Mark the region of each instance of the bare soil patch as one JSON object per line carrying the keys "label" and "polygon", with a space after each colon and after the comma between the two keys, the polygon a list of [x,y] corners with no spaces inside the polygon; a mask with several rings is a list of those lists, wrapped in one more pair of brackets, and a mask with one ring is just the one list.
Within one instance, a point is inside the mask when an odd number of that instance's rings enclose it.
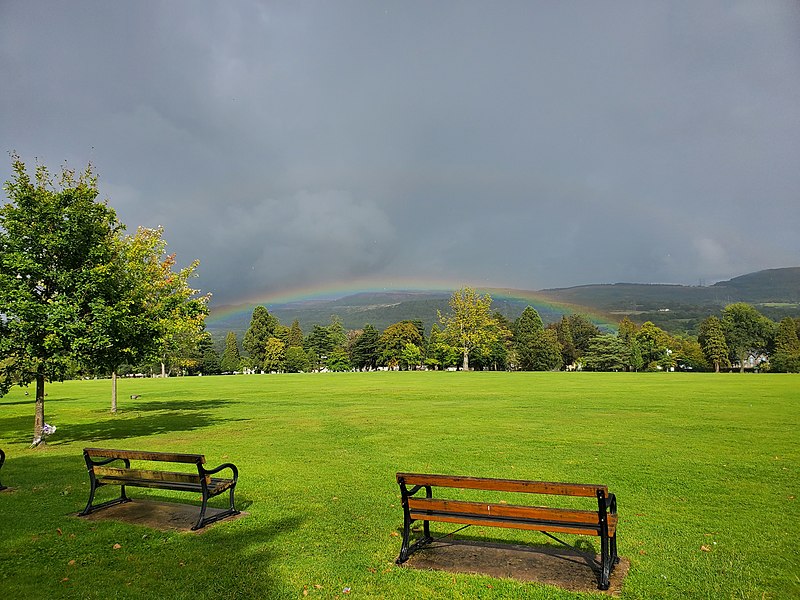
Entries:
{"label": "bare soil patch", "polygon": [[604,592],[597,589],[597,566],[591,564],[589,556],[565,547],[529,546],[468,540],[450,540],[436,542],[415,552],[405,564],[410,568],[439,570],[455,573],[481,574],[501,578],[508,578],[520,581],[542,583],[577,592],[593,592],[618,595],[630,565],[628,560],[622,556],[611,574],[609,590]]}
{"label": "bare soil patch", "polygon": [[[192,526],[196,523],[199,516],[200,507],[192,505],[159,501],[131,500],[133,501],[102,509],[83,518],[90,520],[113,520],[138,525],[142,525],[163,531],[191,531]],[[194,533],[201,533],[216,525],[243,517],[248,513],[240,513],[209,524]],[[206,511],[206,517],[210,517],[225,510],[209,507]]]}

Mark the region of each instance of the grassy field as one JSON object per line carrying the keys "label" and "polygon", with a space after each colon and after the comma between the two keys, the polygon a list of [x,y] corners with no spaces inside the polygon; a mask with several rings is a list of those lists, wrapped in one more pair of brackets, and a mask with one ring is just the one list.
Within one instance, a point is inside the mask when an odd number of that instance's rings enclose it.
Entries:
{"label": "grassy field", "polygon": [[[403,519],[394,472],[409,471],[608,484],[620,502],[619,551],[632,562],[621,598],[800,598],[800,378],[792,375],[543,373],[383,373],[179,378],[121,381],[119,415],[109,415],[110,380],[49,384],[45,419],[59,428],[44,449],[28,450],[33,420],[33,399],[18,388],[0,400],[0,446],[9,454],[0,481],[16,490],[0,493],[0,588],[6,598],[304,598],[334,598],[350,587],[350,598],[576,598],[582,596],[535,584],[395,567]],[[211,467],[229,460],[241,469],[237,503],[249,516],[214,526],[203,534],[169,533],[110,521],[91,522],[72,516],[85,506],[89,484],[80,452],[88,446],[204,453]],[[486,537],[536,544],[548,541],[540,534],[486,528]],[[132,488],[132,497],[167,498],[168,492]],[[444,533],[452,529],[435,523],[433,529]],[[184,501],[194,501],[193,495],[177,494]]]}

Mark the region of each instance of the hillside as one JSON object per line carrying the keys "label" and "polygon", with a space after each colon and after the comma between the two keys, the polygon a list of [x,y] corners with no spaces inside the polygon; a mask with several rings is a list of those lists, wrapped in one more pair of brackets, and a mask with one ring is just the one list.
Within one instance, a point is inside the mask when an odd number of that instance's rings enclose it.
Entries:
{"label": "hillside", "polygon": [[[706,287],[658,284],[636,284],[628,283],[600,284],[542,290],[535,292],[500,290],[480,290],[492,294],[494,309],[513,321],[528,304],[536,308],[546,323],[556,321],[566,312],[577,312],[589,315],[599,324],[616,322],[626,316],[639,323],[649,320],[672,333],[694,332],[698,323],[711,314],[718,314],[725,305],[739,301],[752,303],[762,312],[775,320],[788,316],[800,316],[800,267],[772,269],[744,275]],[[286,326],[296,319],[307,334],[315,324],[327,325],[333,315],[338,316],[346,329],[361,329],[368,323],[381,330],[398,321],[420,319],[428,330],[438,319],[438,311],[447,312],[450,292],[425,290],[362,292],[333,300],[296,302],[266,306]],[[241,335],[249,325],[253,305],[212,307],[207,329],[218,339],[228,331],[234,331]]]}

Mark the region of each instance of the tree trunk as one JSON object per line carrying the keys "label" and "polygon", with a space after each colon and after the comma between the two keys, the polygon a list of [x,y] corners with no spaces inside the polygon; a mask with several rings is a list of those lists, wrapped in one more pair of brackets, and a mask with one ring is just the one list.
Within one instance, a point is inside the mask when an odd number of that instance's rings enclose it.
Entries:
{"label": "tree trunk", "polygon": [[164,378],[166,377],[165,363],[163,362],[161,362],[161,377]]}
{"label": "tree trunk", "polygon": [[32,444],[32,448],[44,443],[43,434],[43,429],[45,421],[44,409],[45,387],[45,378],[44,373],[37,373],[36,378],[35,407],[34,435]]}
{"label": "tree trunk", "polygon": [[463,357],[463,363],[462,368],[465,372],[469,370],[469,352],[467,348],[464,348]]}
{"label": "tree trunk", "polygon": [[715,368],[715,373],[719,373],[720,371],[720,361],[716,361],[714,362]]}
{"label": "tree trunk", "polygon": [[115,370],[111,374],[112,387],[111,408],[111,413],[116,414],[117,412],[117,374]]}

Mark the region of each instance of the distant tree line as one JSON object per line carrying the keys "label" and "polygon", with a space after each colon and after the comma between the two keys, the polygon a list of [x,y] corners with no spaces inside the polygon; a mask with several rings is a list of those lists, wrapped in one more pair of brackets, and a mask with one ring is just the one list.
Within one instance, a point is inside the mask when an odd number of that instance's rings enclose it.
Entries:
{"label": "distant tree line", "polygon": [[627,318],[622,319],[616,332],[604,332],[588,318],[579,314],[564,315],[559,321],[545,325],[537,311],[529,305],[514,322],[491,310],[491,298],[464,287],[452,295],[448,314],[439,314],[439,320],[427,333],[421,320],[405,320],[392,324],[380,332],[368,323],[362,329],[346,331],[338,317],[332,316],[329,325],[315,325],[306,336],[296,320],[287,328],[263,306],[256,307],[240,348],[235,332],[228,332],[222,357],[213,365],[221,372],[265,372],[270,373],[320,371],[452,369],[543,371],[572,370],[613,371],[690,371],[755,370],[781,372],[800,372],[800,318],[787,318],[776,324],[747,303],[728,304],[719,316],[709,316],[700,325],[698,335],[671,335],[649,321],[639,325]]}

